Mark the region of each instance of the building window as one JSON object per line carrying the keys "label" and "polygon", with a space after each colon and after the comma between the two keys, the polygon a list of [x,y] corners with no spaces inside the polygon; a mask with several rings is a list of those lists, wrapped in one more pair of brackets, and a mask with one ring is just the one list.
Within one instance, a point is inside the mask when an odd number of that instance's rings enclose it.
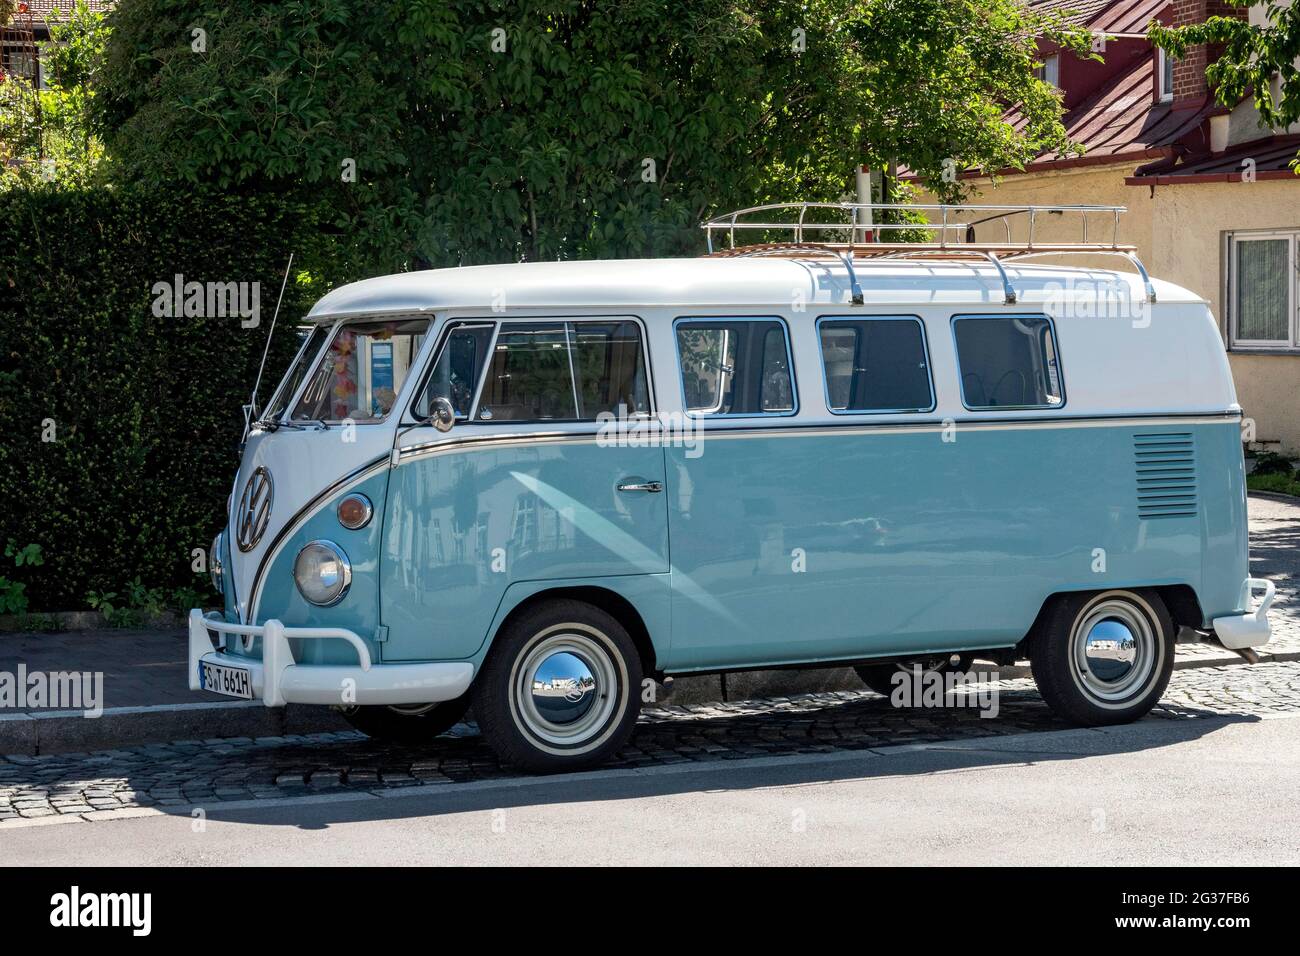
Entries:
{"label": "building window", "polygon": [[1156,70],[1158,89],[1158,99],[1161,103],[1172,101],[1174,94],[1174,60],[1162,49],[1157,48],[1157,57]]}
{"label": "building window", "polygon": [[1297,337],[1296,306],[1297,296],[1296,247],[1300,232],[1275,233],[1230,234],[1228,238],[1228,301],[1230,344],[1235,349],[1300,349]]}
{"label": "building window", "polygon": [[1059,87],[1059,55],[1054,54],[1044,57],[1041,65],[1035,68],[1034,73],[1036,78],[1055,87]]}

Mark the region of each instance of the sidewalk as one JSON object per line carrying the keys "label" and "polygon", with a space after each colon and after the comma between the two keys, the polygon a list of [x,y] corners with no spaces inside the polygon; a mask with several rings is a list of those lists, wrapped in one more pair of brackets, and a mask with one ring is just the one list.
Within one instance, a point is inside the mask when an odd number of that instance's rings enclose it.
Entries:
{"label": "sidewalk", "polygon": [[[187,640],[184,630],[127,631],[110,629],[56,634],[0,634],[0,672],[17,673],[20,664],[29,672],[77,671],[103,674],[103,716],[89,721],[82,713],[29,707],[0,710],[0,753],[34,754],[186,739],[271,736],[349,729],[338,713],[319,707],[268,709],[259,702],[232,701],[213,694],[189,691],[186,672]],[[1300,660],[1300,600],[1295,592],[1300,581],[1300,503],[1253,496],[1249,500],[1251,519],[1251,572],[1275,580],[1279,591],[1271,616],[1274,636],[1260,654],[1261,662]],[[691,704],[857,689],[863,687],[849,667],[802,671],[772,671],[676,679],[669,704]],[[1246,664],[1239,656],[1220,648],[1200,644],[1178,646],[1175,666],[1181,668]],[[1027,677],[1027,667],[1003,668],[1003,677]]]}

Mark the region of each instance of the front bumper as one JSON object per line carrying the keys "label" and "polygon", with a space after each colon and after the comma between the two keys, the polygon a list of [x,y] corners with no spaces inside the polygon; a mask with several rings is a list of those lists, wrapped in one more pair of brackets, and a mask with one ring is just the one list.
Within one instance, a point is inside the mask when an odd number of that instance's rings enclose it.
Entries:
{"label": "front bumper", "polygon": [[[249,669],[253,696],[270,708],[292,703],[328,705],[384,705],[432,703],[456,699],[468,690],[474,674],[473,665],[467,662],[381,664],[372,662],[367,644],[355,633],[347,629],[287,627],[275,619],[260,625],[231,624],[217,617],[206,617],[198,608],[190,611],[188,622],[188,669],[190,690],[200,690],[199,664],[203,662]],[[289,640],[326,639],[346,641],[357,650],[357,665],[310,665],[295,663]],[[237,657],[215,647],[212,634],[262,638],[262,660]]]}
{"label": "front bumper", "polygon": [[1228,615],[1214,618],[1212,624],[1215,634],[1224,647],[1234,650],[1263,646],[1269,641],[1271,630],[1267,615],[1276,593],[1275,585],[1267,579],[1248,578],[1243,584],[1239,604],[1243,608],[1250,608],[1253,602],[1253,592],[1258,589],[1263,589],[1265,593],[1259,607],[1239,615]]}

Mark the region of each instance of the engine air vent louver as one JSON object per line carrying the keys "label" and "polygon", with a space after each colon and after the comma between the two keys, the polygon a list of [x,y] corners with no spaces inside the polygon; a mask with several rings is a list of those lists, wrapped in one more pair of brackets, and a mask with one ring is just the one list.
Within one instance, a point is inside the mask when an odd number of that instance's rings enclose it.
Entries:
{"label": "engine air vent louver", "polygon": [[1197,499],[1194,437],[1190,432],[1134,434],[1134,443],[1138,512],[1140,519],[1192,517],[1197,515]]}

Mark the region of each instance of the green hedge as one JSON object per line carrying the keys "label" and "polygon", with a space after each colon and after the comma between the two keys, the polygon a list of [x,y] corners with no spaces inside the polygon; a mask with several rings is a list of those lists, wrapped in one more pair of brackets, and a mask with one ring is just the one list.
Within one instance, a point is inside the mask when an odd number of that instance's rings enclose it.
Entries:
{"label": "green hedge", "polygon": [[[88,590],[119,592],[135,578],[152,588],[211,587],[191,569],[191,549],[207,548],[218,527],[233,476],[245,402],[258,367],[289,251],[296,251],[295,269],[314,260],[302,237],[321,235],[305,209],[269,196],[230,196],[194,191],[78,189],[53,186],[0,192],[0,508],[0,544],[41,545],[44,565],[1,569],[0,573],[25,583],[32,610],[85,608]],[[261,282],[260,327],[243,329],[239,318],[156,317],[152,287],[180,273],[186,281]],[[303,275],[289,282],[266,374],[273,385],[296,345],[292,323],[320,293],[320,282]],[[41,440],[52,419],[56,441]]]}

